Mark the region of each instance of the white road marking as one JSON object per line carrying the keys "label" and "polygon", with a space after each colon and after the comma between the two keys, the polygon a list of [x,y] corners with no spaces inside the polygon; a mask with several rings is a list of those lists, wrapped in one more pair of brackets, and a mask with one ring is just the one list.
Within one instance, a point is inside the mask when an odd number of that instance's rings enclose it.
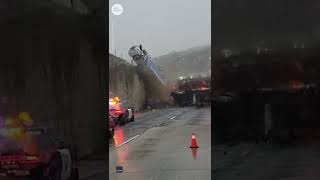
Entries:
{"label": "white road marking", "polygon": [[125,141],[121,144],[115,147],[118,148],[119,148],[124,145],[131,141],[140,136],[141,135],[137,135]]}
{"label": "white road marking", "polygon": [[174,116],[169,119],[173,119],[177,117],[175,116]]}

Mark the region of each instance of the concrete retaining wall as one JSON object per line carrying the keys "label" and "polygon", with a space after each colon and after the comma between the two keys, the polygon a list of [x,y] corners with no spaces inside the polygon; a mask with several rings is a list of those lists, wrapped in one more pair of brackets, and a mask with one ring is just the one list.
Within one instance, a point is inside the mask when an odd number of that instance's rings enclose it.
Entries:
{"label": "concrete retaining wall", "polygon": [[112,55],[109,55],[109,90],[112,94],[113,96],[117,96],[128,103],[129,106],[135,108],[133,109],[138,110],[142,109],[145,102],[146,98],[145,84],[137,72],[135,67],[116,57]]}
{"label": "concrete retaining wall", "polygon": [[165,85],[164,87],[159,79],[150,71],[142,71],[135,66],[132,65],[123,60],[116,57],[112,55],[109,55],[109,89],[114,96],[118,96],[125,101],[129,103],[127,104],[137,110],[144,108],[144,105],[159,105],[168,104],[172,102],[169,89]]}

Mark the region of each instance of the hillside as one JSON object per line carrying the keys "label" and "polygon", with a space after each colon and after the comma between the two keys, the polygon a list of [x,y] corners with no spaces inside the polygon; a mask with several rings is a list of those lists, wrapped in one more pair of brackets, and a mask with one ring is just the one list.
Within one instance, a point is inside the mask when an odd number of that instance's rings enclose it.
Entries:
{"label": "hillside", "polygon": [[178,52],[173,52],[153,59],[153,60],[157,66],[159,66],[161,73],[165,75],[166,79],[171,80],[177,79],[181,76],[188,76],[192,74],[197,74],[202,73],[207,74],[210,72],[211,68],[211,46],[202,46],[200,47],[196,47],[186,50]]}

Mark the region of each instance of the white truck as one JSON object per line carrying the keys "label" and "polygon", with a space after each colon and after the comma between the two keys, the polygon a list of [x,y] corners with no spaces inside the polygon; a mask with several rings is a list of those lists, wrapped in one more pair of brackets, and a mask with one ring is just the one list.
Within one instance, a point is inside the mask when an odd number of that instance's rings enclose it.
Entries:
{"label": "white truck", "polygon": [[147,52],[146,50],[142,48],[142,45],[138,46],[134,46],[130,48],[129,52],[129,56],[132,57],[132,61],[134,61],[137,65],[139,69],[139,70],[143,70],[145,72],[151,72],[151,74],[155,75],[158,80],[164,85],[164,81],[162,76],[160,74],[158,67],[152,62],[151,57]]}

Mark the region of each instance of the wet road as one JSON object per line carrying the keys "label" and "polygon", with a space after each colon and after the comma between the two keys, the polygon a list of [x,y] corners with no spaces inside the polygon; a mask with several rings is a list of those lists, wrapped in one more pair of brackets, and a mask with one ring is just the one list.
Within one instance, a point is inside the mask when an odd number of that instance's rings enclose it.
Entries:
{"label": "wet road", "polygon": [[[211,168],[210,163],[211,157],[211,113],[210,108],[169,108],[146,113],[140,116],[136,114],[136,121],[116,130],[115,135],[114,142],[109,145],[109,179],[151,180],[184,179],[184,180],[195,179],[204,180],[211,179]],[[191,142],[191,134],[196,133],[197,142],[200,147],[196,150],[192,151],[189,147]],[[123,166],[123,173],[116,173],[116,166]],[[100,176],[97,175],[95,178],[99,179]]]}
{"label": "wet road", "polygon": [[162,109],[154,110],[142,113],[135,113],[135,117],[136,121],[125,125],[126,126],[120,126],[116,127],[115,131],[115,135],[114,138],[109,141],[109,146],[110,150],[111,150],[134,137],[143,133],[147,130],[154,127],[164,126],[170,123],[172,123],[172,119],[178,117],[182,115],[186,112],[188,111],[188,109],[180,108],[165,108],[167,109]]}
{"label": "wet road", "polygon": [[256,144],[252,151],[246,156],[236,161],[232,164],[223,169],[218,170],[213,172],[212,178],[222,180],[257,180],[255,179],[264,180],[304,180],[302,179],[314,180],[319,179],[320,175],[319,167],[320,159],[320,141],[313,141],[311,142],[302,142],[292,145],[272,145],[260,143],[261,144]]}

